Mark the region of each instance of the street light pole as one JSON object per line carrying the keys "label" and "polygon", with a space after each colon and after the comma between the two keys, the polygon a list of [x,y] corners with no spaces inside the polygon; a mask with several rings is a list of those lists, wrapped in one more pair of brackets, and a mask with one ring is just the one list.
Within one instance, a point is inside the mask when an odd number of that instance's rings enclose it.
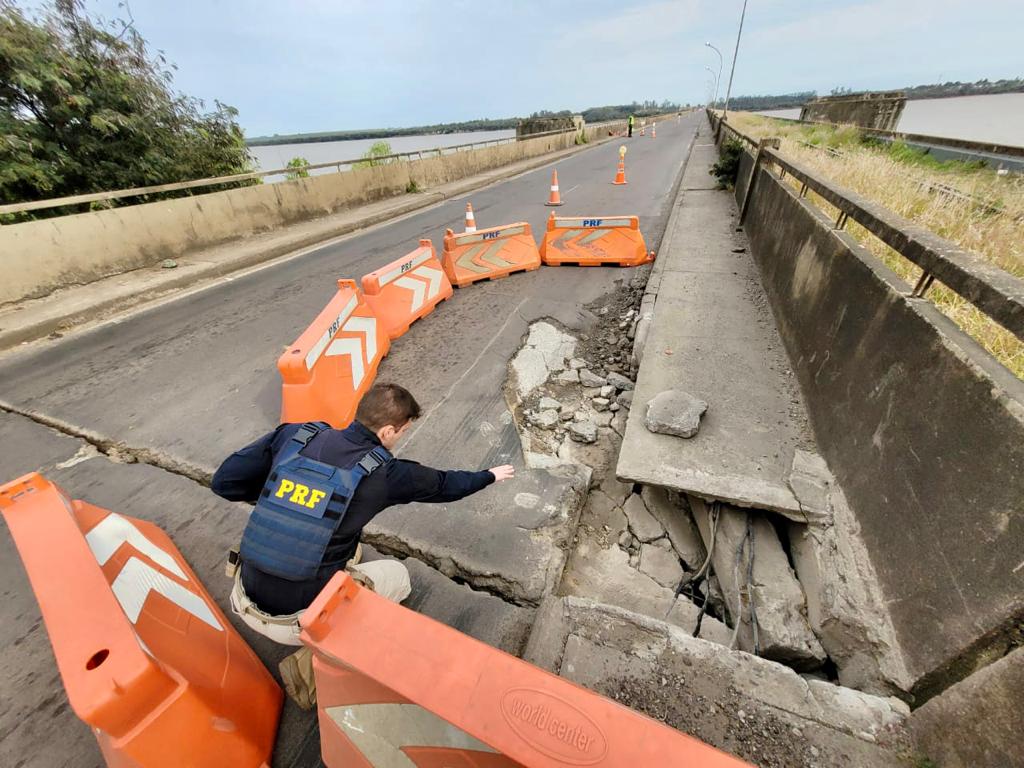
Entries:
{"label": "street light pole", "polygon": [[748,0],[744,0],[734,53],[723,112],[723,120],[726,118],[735,68],[745,15]]}
{"label": "street light pole", "polygon": [[714,71],[711,67],[705,65],[705,69],[711,74],[714,79],[714,95],[712,103],[713,109],[716,101],[717,101],[718,87],[718,78]]}
{"label": "street light pole", "polygon": [[715,85],[715,89],[713,107],[717,105],[718,88],[720,81],[723,65],[723,58],[720,50],[709,42],[706,42],[705,45],[714,51],[718,56],[720,64],[716,78]]}

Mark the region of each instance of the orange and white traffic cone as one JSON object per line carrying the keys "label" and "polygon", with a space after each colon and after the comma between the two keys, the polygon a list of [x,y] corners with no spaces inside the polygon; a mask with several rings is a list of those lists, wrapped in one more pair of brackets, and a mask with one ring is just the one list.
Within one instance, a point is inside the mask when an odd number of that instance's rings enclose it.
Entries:
{"label": "orange and white traffic cone", "polygon": [[624,158],[620,156],[616,176],[612,184],[619,185],[624,185],[628,183],[625,177],[625,171]]}
{"label": "orange and white traffic cone", "polygon": [[651,139],[656,138],[656,123],[652,124],[652,128]]}
{"label": "orange and white traffic cone", "polygon": [[557,175],[557,171],[553,169],[551,182],[549,200],[544,204],[548,206],[558,206],[563,205],[560,196],[559,187]]}
{"label": "orange and white traffic cone", "polygon": [[465,222],[465,233],[472,233],[477,231],[473,210],[471,205],[468,201],[466,205]]}

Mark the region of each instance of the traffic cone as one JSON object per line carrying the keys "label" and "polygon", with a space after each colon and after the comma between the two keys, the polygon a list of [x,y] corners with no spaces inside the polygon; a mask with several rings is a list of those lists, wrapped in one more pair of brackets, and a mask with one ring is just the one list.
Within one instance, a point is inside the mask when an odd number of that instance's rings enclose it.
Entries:
{"label": "traffic cone", "polygon": [[652,128],[651,139],[656,138],[656,123],[652,124]]}
{"label": "traffic cone", "polygon": [[549,200],[544,204],[548,206],[558,206],[563,205],[560,196],[557,174],[557,170],[553,170],[552,175]]}
{"label": "traffic cone", "polygon": [[640,134],[641,136],[645,136],[645,126],[641,125]]}
{"label": "traffic cone", "polygon": [[620,156],[616,176],[612,184],[619,185],[624,185],[628,183],[625,177],[625,171],[624,158]]}
{"label": "traffic cone", "polygon": [[468,201],[466,205],[465,224],[465,233],[473,233],[477,230],[475,222],[474,213],[471,205]]}

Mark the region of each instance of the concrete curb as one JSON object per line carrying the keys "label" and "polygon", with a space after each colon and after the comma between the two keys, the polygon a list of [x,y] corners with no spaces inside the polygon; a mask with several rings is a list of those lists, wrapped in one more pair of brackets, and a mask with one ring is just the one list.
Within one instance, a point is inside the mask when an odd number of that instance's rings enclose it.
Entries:
{"label": "concrete curb", "polygon": [[[363,216],[357,215],[358,211],[374,207],[370,205],[353,208],[331,215],[347,218],[336,226],[299,233],[295,236],[254,248],[220,262],[206,262],[185,274],[169,275],[167,279],[99,299],[67,314],[56,313],[17,325],[16,313],[0,319],[6,326],[11,319],[15,321],[13,327],[0,327],[0,352],[24,343],[35,341],[55,332],[138,306],[210,279],[221,277],[268,262],[291,253],[386,222],[479,189],[485,188],[619,138],[612,136],[548,154],[501,169],[493,170],[446,185],[444,191],[426,190],[405,201],[406,195],[400,196],[393,207]],[[19,307],[36,303],[61,302],[50,296],[9,305]],[[62,290],[72,293],[77,289],[96,285],[98,281],[83,286],[73,286]],[[134,270],[105,278],[109,279],[144,271]],[[245,239],[241,239],[225,246],[240,245]],[[193,259],[204,251],[188,256]]]}
{"label": "concrete curb", "polygon": [[656,301],[667,258],[662,258],[661,253],[667,254],[672,245],[673,235],[685,196],[682,190],[682,181],[688,167],[693,148],[700,131],[699,127],[692,136],[677,178],[673,187],[674,200],[671,213],[667,221],[661,243],[641,301],[632,350],[632,363],[638,369],[642,361],[643,350],[653,316]]}

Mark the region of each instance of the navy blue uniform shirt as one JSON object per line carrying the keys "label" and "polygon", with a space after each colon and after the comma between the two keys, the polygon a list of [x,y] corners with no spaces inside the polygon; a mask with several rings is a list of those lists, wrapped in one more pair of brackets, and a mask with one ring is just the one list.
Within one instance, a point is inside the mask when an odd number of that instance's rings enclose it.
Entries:
{"label": "navy blue uniform shirt", "polygon": [[[242,581],[247,595],[261,610],[273,615],[287,615],[305,609],[327,582],[354,554],[364,527],[380,512],[389,506],[413,502],[443,503],[459,500],[484,488],[496,480],[490,471],[443,471],[424,466],[412,461],[396,459],[379,468],[360,483],[344,517],[332,538],[325,559],[333,563],[310,581],[293,582],[264,573],[250,565],[242,564]],[[210,485],[215,494],[229,500],[255,504],[272,468],[275,457],[300,428],[301,424],[284,424],[228,457],[217,470]],[[300,451],[301,455],[333,466],[348,467],[381,443],[375,434],[357,421],[343,430],[328,429],[318,434]]]}

